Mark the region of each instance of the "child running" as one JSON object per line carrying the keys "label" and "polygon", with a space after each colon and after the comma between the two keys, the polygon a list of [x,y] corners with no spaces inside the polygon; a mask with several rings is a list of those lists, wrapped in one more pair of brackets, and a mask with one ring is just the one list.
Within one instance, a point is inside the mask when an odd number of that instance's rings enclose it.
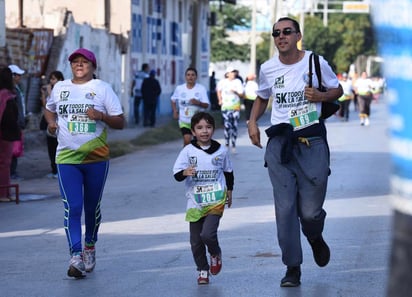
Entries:
{"label": "child running", "polygon": [[[191,130],[195,139],[182,149],[173,167],[174,178],[178,181],[185,181],[185,185],[187,201],[186,219],[190,224],[190,243],[193,256],[199,275],[197,280],[199,285],[209,284],[209,274],[216,275],[220,272],[222,265],[221,249],[218,242],[217,231],[220,219],[223,214],[226,203],[230,209],[232,202],[232,193],[234,182],[234,176],[231,162],[227,149],[212,138],[215,128],[214,118],[207,112],[198,112],[191,118]],[[206,247],[210,255],[210,267],[206,253]]]}

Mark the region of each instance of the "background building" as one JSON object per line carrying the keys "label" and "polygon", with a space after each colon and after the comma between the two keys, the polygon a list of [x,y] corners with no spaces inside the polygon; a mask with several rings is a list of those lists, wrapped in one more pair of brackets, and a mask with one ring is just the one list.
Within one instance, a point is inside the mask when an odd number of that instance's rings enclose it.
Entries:
{"label": "background building", "polygon": [[171,113],[170,97],[176,85],[184,82],[184,70],[190,66],[197,67],[200,82],[208,86],[209,51],[210,53],[208,20],[209,12],[209,0],[92,0],[84,1],[74,0],[70,1],[64,0],[0,0],[0,11],[5,13],[5,25],[3,33],[0,25],[0,42],[5,35],[5,44],[0,46],[0,64],[17,64],[28,72],[24,79],[28,111],[34,114],[40,111],[39,88],[41,77],[56,69],[62,71],[66,77],[70,77],[67,59],[71,52],[80,47],[86,47],[95,52],[98,62],[97,76],[110,83],[121,99],[127,118],[132,118],[130,89],[134,73],[140,69],[142,63],[148,63],[152,69],[156,70],[162,89],[159,107],[159,114]]}

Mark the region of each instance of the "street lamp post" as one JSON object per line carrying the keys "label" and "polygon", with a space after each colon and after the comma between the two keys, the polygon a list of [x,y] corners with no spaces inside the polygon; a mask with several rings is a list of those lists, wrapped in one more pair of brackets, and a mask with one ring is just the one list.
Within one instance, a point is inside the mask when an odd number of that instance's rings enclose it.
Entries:
{"label": "street lamp post", "polygon": [[255,73],[256,69],[256,0],[253,0],[252,16],[251,33],[251,39],[250,58],[250,73]]}

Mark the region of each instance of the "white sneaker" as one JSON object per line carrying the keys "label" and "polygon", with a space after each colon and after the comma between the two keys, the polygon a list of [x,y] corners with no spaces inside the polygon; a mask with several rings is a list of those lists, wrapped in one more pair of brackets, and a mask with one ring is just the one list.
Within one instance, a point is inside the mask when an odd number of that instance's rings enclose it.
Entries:
{"label": "white sneaker", "polygon": [[68,270],[67,274],[69,277],[82,278],[86,276],[85,266],[81,254],[76,254],[71,257],[69,264],[70,265]]}
{"label": "white sneaker", "polygon": [[57,179],[58,178],[58,174],[57,174],[50,173],[46,175],[47,178],[52,179]]}
{"label": "white sneaker", "polygon": [[369,117],[365,118],[364,124],[365,126],[369,126],[370,124],[369,118],[367,118]]}
{"label": "white sneaker", "polygon": [[199,273],[198,279],[197,280],[199,285],[209,284],[209,275],[208,271],[204,270],[201,270]]}
{"label": "white sneaker", "polygon": [[83,252],[83,259],[85,267],[85,271],[87,272],[91,272],[94,270],[96,263],[96,252],[95,248],[85,248]]}
{"label": "white sneaker", "polygon": [[362,117],[360,120],[360,125],[362,125],[362,127],[365,123],[365,119]]}

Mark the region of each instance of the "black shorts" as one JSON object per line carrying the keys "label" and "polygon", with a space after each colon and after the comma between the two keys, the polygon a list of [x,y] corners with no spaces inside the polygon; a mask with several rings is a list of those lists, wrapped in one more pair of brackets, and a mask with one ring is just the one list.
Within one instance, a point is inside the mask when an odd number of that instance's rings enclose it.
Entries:
{"label": "black shorts", "polygon": [[192,135],[192,131],[189,129],[185,127],[181,127],[183,128],[180,128],[182,135],[184,135],[188,134]]}

